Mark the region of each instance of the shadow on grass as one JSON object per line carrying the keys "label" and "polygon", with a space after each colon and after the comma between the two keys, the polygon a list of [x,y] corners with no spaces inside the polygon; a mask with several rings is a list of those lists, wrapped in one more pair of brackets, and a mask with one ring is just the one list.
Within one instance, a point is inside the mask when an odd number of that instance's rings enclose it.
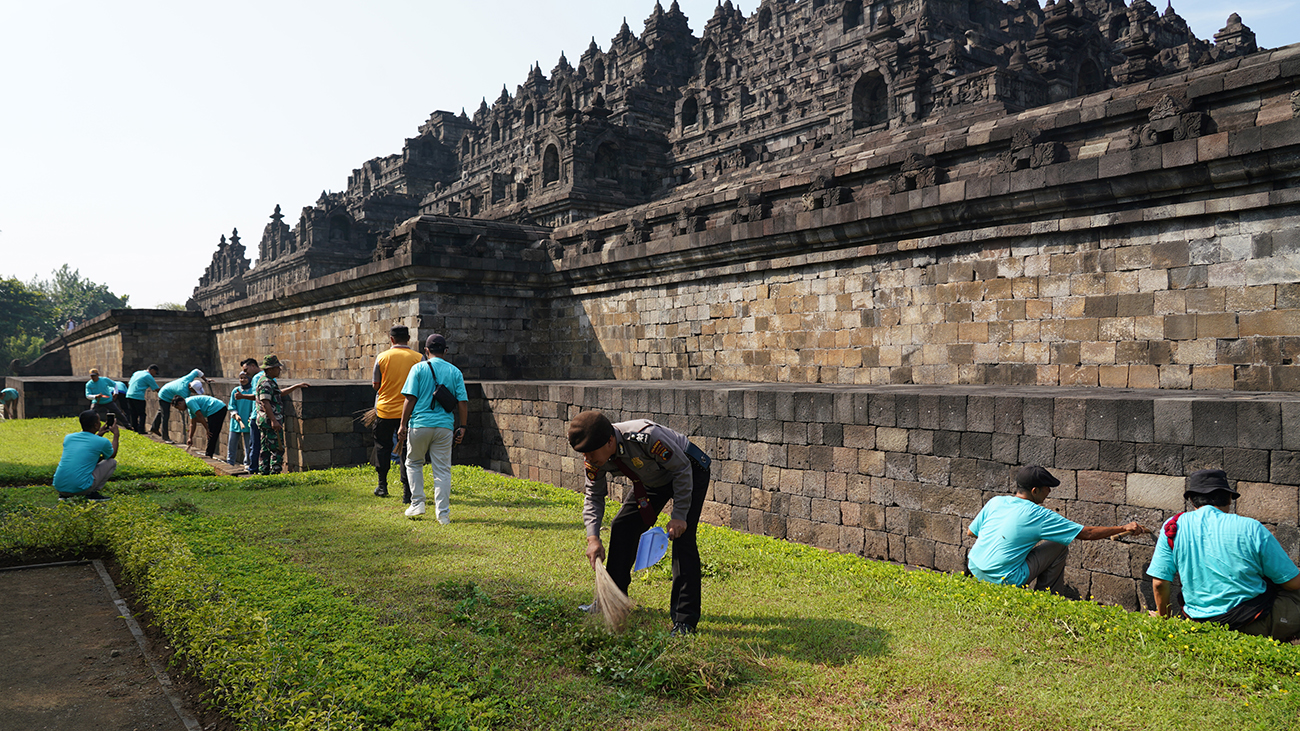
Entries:
{"label": "shadow on grass", "polygon": [[[491,508],[547,508],[557,506],[561,504],[546,497],[528,496],[521,496],[517,498],[502,499],[457,495],[453,484],[452,502],[468,506]],[[429,492],[429,486],[426,484],[426,492]]]}
{"label": "shadow on grass", "polygon": [[548,521],[502,518],[465,518],[455,517],[453,512],[453,523],[476,524],[490,526],[501,526],[520,529],[533,530],[575,530],[579,530],[583,527],[579,520],[569,521]]}
{"label": "shadow on grass", "polygon": [[707,632],[732,640],[742,646],[750,646],[757,654],[776,655],[803,662],[835,666],[846,665],[860,658],[884,656],[889,652],[889,634],[886,630],[839,619],[763,616],[705,615],[710,625],[716,623],[723,626],[709,626]]}

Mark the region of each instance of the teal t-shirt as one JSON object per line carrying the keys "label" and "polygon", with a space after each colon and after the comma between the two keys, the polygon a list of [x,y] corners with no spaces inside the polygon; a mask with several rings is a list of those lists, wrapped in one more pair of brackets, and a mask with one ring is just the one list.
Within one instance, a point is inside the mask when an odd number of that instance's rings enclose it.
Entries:
{"label": "teal t-shirt", "polygon": [[116,381],[102,376],[96,380],[87,380],[85,388],[85,394],[87,399],[95,399],[91,402],[97,404],[111,401],[115,393]]}
{"label": "teal t-shirt", "polygon": [[230,412],[239,416],[243,424],[232,418],[230,422],[230,432],[249,433],[254,401],[235,398],[238,393],[247,396],[254,396],[254,391],[250,384],[249,388],[235,387],[232,391],[227,407]]}
{"label": "teal t-shirt", "polygon": [[158,398],[165,403],[169,403],[177,397],[187,398],[189,395],[189,386],[192,381],[201,376],[201,370],[195,369],[185,376],[169,382],[158,390]]}
{"label": "teal t-shirt", "polygon": [[8,402],[17,400],[19,398],[19,394],[17,390],[12,388],[7,388],[0,391],[0,402]]}
{"label": "teal t-shirt", "polygon": [[141,370],[136,372],[130,377],[126,395],[128,399],[145,400],[147,390],[152,388],[156,393],[159,389],[159,386],[151,373],[147,370]]}
{"label": "teal t-shirt", "polygon": [[1171,582],[1176,572],[1181,578],[1184,608],[1189,617],[1205,619],[1222,615],[1243,602],[1265,592],[1267,579],[1280,584],[1295,578],[1300,572],[1273,535],[1258,521],[1238,515],[1225,513],[1213,505],[1179,515],[1173,549],[1161,529],[1157,534],[1156,545],[1147,575]]}
{"label": "teal t-shirt", "polygon": [[994,583],[1021,585],[1028,580],[1027,555],[1040,540],[1048,540],[1067,545],[1075,539],[1084,526],[1067,519],[1055,512],[1024,498],[1003,495],[992,498],[975,517],[969,529],[978,537],[968,556],[968,567],[977,578]]}
{"label": "teal t-shirt", "polygon": [[206,417],[211,416],[219,411],[226,409],[226,404],[219,399],[206,395],[197,395],[188,398],[185,400],[188,413],[192,416],[197,412],[201,412]]}
{"label": "teal t-shirt", "polygon": [[[412,395],[416,397],[416,402],[408,424],[411,429],[437,427],[449,429],[455,427],[455,415],[439,406],[431,408],[432,396],[435,386],[435,375],[438,383],[449,388],[459,401],[468,401],[462,374],[458,368],[444,360],[436,357],[413,366],[401,391],[405,395]],[[431,374],[430,363],[433,370]]]}
{"label": "teal t-shirt", "polygon": [[92,433],[81,431],[66,436],[63,442],[63,451],[53,479],[53,485],[59,493],[78,493],[87,491],[93,486],[93,471],[98,464],[101,456],[107,458],[113,455],[112,441]]}

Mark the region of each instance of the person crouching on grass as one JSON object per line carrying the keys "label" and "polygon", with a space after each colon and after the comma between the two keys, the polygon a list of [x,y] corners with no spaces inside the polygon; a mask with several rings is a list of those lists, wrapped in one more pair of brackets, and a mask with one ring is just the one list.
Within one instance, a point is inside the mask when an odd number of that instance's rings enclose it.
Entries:
{"label": "person crouching on grass", "polygon": [[967,532],[977,540],[968,555],[968,567],[976,578],[986,582],[1024,586],[1035,580],[1035,590],[1049,590],[1059,594],[1063,588],[1064,570],[1070,544],[1075,540],[1101,540],[1114,536],[1147,534],[1150,530],[1135,521],[1121,526],[1082,526],[1043,506],[1052,489],[1061,483],[1040,465],[1028,465],[1018,469],[1015,475],[1014,496],[999,495],[990,499],[973,520]]}
{"label": "person crouching on grass", "polygon": [[226,404],[219,399],[206,395],[197,395],[182,399],[178,397],[173,400],[173,405],[188,412],[191,418],[187,430],[187,447],[192,448],[197,434],[197,426],[201,424],[206,428],[208,437],[206,455],[209,459],[213,458],[218,444],[222,426],[227,412]]}
{"label": "person crouching on grass", "polygon": [[[93,408],[79,414],[80,431],[64,437],[62,453],[52,482],[61,500],[81,498],[96,502],[109,500],[100,491],[115,471],[117,463],[115,458],[119,449],[119,428],[116,423],[101,426],[100,417]],[[112,432],[111,441],[102,435]]]}

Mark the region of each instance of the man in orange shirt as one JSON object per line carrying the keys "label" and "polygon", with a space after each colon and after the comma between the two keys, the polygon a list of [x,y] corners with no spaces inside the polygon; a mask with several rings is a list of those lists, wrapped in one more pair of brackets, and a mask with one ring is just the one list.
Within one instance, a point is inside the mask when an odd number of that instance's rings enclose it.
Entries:
{"label": "man in orange shirt", "polygon": [[[400,424],[405,398],[401,391],[411,368],[422,361],[422,356],[408,346],[410,336],[408,327],[400,325],[390,328],[390,342],[392,346],[377,356],[373,370],[372,384],[376,392],[376,407],[377,417],[373,429],[375,448],[374,460],[378,476],[378,485],[373,493],[378,497],[387,497],[388,474],[390,469],[395,436]],[[410,485],[405,470],[399,467],[398,471],[404,488],[404,503],[411,503]],[[406,445],[400,445],[404,453]]]}

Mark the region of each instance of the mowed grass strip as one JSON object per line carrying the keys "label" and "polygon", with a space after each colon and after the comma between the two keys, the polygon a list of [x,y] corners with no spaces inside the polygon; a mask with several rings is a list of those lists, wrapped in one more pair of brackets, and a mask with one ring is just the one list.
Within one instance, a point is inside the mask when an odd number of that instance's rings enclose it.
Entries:
{"label": "mowed grass strip", "polygon": [[[61,455],[64,436],[81,430],[76,418],[17,420],[0,422],[0,485],[51,485]],[[187,453],[184,449],[159,443],[121,427],[119,444],[118,465],[112,480],[124,480],[175,476],[212,474],[213,470],[200,459]]]}
{"label": "mowed grass strip", "polygon": [[[181,535],[210,536],[214,530],[284,561],[363,609],[375,621],[437,651],[450,678],[474,678],[470,694],[505,710],[491,723],[514,728],[618,728],[1143,729],[1161,726],[1267,729],[1291,728],[1300,712],[1300,648],[1201,625],[1170,621],[935,572],[919,571],[701,525],[705,598],[700,637],[668,639],[669,560],[635,578],[630,595],[640,604],[628,634],[611,638],[573,607],[590,599],[592,575],[584,560],[579,494],[469,468],[455,468],[451,526],[403,518],[401,501],[371,496],[373,472],[362,468],[263,479],[189,478],[157,481],[159,488],[122,484],[171,509]],[[237,562],[221,566],[227,588],[293,632],[293,613],[268,600],[257,571],[241,572]],[[11,501],[50,502],[48,494],[15,490]]]}

